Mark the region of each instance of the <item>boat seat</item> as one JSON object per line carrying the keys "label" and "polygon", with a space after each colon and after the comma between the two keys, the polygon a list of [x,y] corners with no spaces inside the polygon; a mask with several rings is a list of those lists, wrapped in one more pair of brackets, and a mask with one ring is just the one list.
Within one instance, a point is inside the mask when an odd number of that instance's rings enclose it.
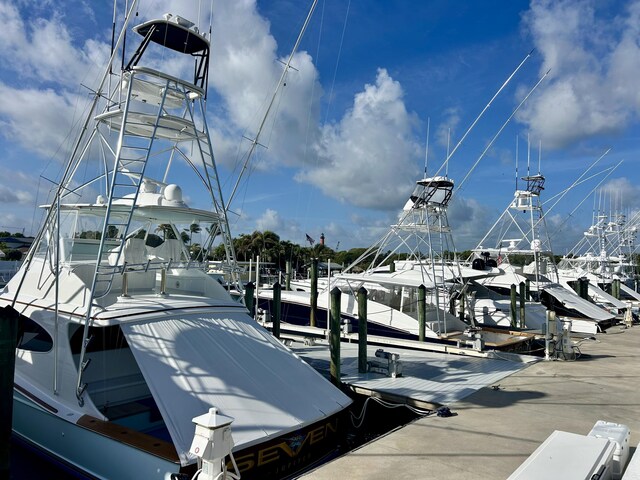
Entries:
{"label": "boat seat", "polygon": [[[136,238],[130,238],[125,243],[123,251],[117,262],[118,265],[122,265],[126,262],[128,266],[139,265],[146,265],[149,259],[146,248],[144,239]],[[127,271],[128,291],[143,290],[150,290],[154,288],[156,283],[155,272],[151,270]],[[112,249],[109,258],[109,264],[114,266],[117,258],[117,249]],[[118,282],[114,282],[114,287],[118,287],[122,283]]]}
{"label": "boat seat", "polygon": [[143,264],[147,263],[148,258],[144,239],[132,238],[126,240],[123,251],[118,260],[118,248],[110,249],[109,262],[110,265],[116,265],[116,259],[118,265],[122,265],[126,262],[128,265]]}
{"label": "boat seat", "polygon": [[183,241],[176,239],[166,239],[163,243],[156,247],[147,247],[149,256],[152,260],[166,261],[167,263],[169,260],[176,262],[184,261],[186,259],[184,254]]}

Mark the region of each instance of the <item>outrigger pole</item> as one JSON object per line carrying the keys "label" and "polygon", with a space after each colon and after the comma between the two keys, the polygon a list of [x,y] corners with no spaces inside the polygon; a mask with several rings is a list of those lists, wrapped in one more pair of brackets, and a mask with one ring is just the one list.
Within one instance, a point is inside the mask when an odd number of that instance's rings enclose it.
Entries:
{"label": "outrigger pole", "polygon": [[246,170],[250,159],[257,145],[259,145],[259,139],[275,100],[284,82],[294,56],[304,35],[313,13],[317,4],[317,0],[314,0],[293,48],[289,56],[266,111],[260,124],[254,139],[251,141],[251,145],[248,152],[237,180],[227,202],[227,210],[228,210]]}
{"label": "outrigger pole", "polygon": [[495,135],[478,158],[461,182],[458,185],[454,193],[456,193],[461,190],[462,186],[467,179],[471,174],[499,136],[504,129],[513,117],[521,107],[527,100],[549,73],[550,71],[549,69],[539,80],[532,88],[529,92],[523,99],[520,103],[514,110]]}
{"label": "outrigger pole", "polygon": [[450,159],[471,131],[493,102],[502,91],[510,82],[513,77],[530,57],[535,49],[532,49],[525,57],[494,95],[470,126],[451,152],[447,156],[445,160],[434,176],[437,176],[442,169],[448,166],[448,163]]}

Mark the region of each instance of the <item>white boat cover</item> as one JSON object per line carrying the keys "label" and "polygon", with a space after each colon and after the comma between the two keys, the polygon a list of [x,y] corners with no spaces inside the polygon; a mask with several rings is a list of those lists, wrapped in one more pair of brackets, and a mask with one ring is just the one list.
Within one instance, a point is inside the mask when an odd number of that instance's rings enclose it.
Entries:
{"label": "white boat cover", "polygon": [[597,302],[602,302],[610,305],[615,308],[620,309],[624,309],[628,306],[622,301],[609,294],[596,285],[589,283],[588,287],[589,293]]}
{"label": "white boat cover", "polygon": [[597,306],[573,293],[561,285],[553,284],[544,286],[544,290],[552,296],[558,301],[568,308],[578,311],[586,317],[595,321],[609,321],[615,317],[615,315]]}
{"label": "white boat cover", "polygon": [[621,291],[622,291],[632,298],[638,301],[640,301],[640,294],[634,290],[623,283],[620,283],[620,287]]}
{"label": "white boat cover", "polygon": [[382,285],[417,288],[421,285],[425,285],[428,290],[435,287],[434,282],[430,279],[422,279],[422,277],[417,275],[412,278],[406,275],[392,274],[339,274],[335,276],[335,278],[354,283],[362,282],[367,283],[372,283]]}
{"label": "white boat cover", "polygon": [[222,413],[235,419],[231,427],[236,450],[258,443],[313,423],[340,411],[351,403],[350,399],[250,318],[246,313],[226,311],[202,314],[193,314],[142,323],[123,324],[122,329],[163,417],[183,465],[191,463],[196,459],[189,452],[195,428],[191,420],[214,406]]}

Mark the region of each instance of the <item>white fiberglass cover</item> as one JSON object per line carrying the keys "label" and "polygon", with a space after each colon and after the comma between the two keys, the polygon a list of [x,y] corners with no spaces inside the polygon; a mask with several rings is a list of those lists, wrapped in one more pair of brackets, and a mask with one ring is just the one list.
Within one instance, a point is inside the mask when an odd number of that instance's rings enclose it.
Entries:
{"label": "white fiberglass cover", "polygon": [[544,291],[548,292],[548,293],[568,308],[578,311],[587,317],[596,321],[608,321],[616,316],[582,298],[568,290],[564,287],[560,285],[555,284],[553,285],[544,286]]}
{"label": "white fiberglass cover", "polygon": [[623,292],[633,299],[640,301],[640,294],[634,290],[623,283],[620,283],[620,288],[622,292]]}
{"label": "white fiberglass cover", "polygon": [[183,465],[193,462],[195,458],[189,452],[195,428],[191,420],[214,406],[223,414],[234,418],[231,428],[236,450],[316,422],[341,410],[350,404],[351,400],[240,310],[215,313],[195,314],[144,323],[122,325],[122,329],[166,423]]}
{"label": "white fiberglass cover", "polygon": [[599,287],[590,283],[589,282],[588,287],[589,294],[598,301],[609,304],[613,307],[619,309],[623,309],[628,306],[622,301],[617,299],[603,290]]}

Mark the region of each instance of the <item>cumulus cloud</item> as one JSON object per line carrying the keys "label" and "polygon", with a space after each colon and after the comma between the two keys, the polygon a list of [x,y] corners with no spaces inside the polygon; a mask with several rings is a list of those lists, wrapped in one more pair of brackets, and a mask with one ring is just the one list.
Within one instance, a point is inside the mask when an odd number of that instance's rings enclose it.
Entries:
{"label": "cumulus cloud", "polygon": [[[406,110],[401,85],[383,69],[379,69],[374,83],[366,85],[354,97],[352,106],[338,122],[323,126],[319,123],[320,100],[323,93],[318,72],[309,53],[300,50],[293,58],[293,66],[265,124],[260,142],[269,148],[258,147],[261,168],[292,167],[299,170],[296,180],[316,186],[326,195],[356,206],[389,210],[400,210],[413,184],[423,149],[414,140],[413,131],[418,121],[416,115]],[[110,48],[106,25],[90,38],[80,38],[78,28],[68,24],[60,6],[50,2],[26,13],[25,2],[14,4],[0,0],[0,12],[6,20],[0,35],[0,58],[7,70],[19,74],[0,79],[0,94],[5,100],[0,106],[0,124],[8,137],[43,157],[65,157],[59,148],[69,148],[72,139],[68,138],[74,120],[81,117],[80,106],[90,98],[77,92],[80,81],[94,87]],[[259,14],[255,0],[243,0],[235,2],[216,2],[214,6],[208,115],[218,163],[230,167],[240,162],[248,144],[242,137],[255,138],[287,57],[280,54],[268,21]],[[208,31],[208,17],[198,19],[198,7],[190,2],[177,3],[163,0],[142,11],[136,23],[169,12],[197,21],[202,31]],[[259,220],[261,228],[280,226],[291,234],[300,235],[299,227],[283,220],[276,211],[267,211]],[[451,110],[446,125],[456,127],[458,114]],[[171,68],[186,70],[192,66],[180,63]],[[152,67],[161,59],[151,56]],[[259,165],[253,160],[250,169]],[[84,9],[90,4],[80,2]],[[43,49],[51,54],[42,56]]]}
{"label": "cumulus cloud", "polygon": [[457,195],[453,197],[448,210],[448,218],[452,231],[452,235],[456,250],[459,251],[475,248],[480,240],[489,230],[499,216],[500,212],[486,206],[474,199]]}
{"label": "cumulus cloud", "polygon": [[79,117],[78,103],[86,100],[66,92],[57,93],[50,89],[28,89],[14,88],[0,82],[0,97],[4,99],[0,104],[0,124],[5,136],[20,143],[24,147],[45,157],[60,156],[68,150],[73,139],[69,137],[73,121]]}
{"label": "cumulus cloud", "polygon": [[74,43],[74,39],[65,25],[61,14],[55,11],[50,12],[50,18],[36,16],[24,17],[15,3],[0,2],[0,15],[3,19],[3,27],[0,31],[0,58],[3,62],[3,68],[13,70],[18,78],[41,82],[51,82],[76,88],[83,79],[94,77],[100,71],[101,65],[108,56],[108,46],[89,39],[79,49]]}
{"label": "cumulus cloud", "polygon": [[640,186],[633,184],[628,178],[625,177],[621,178],[615,178],[610,180],[603,185],[600,190],[605,204],[600,207],[602,210],[613,211],[625,211],[632,207],[636,209],[640,207]]}
{"label": "cumulus cloud", "polygon": [[30,204],[33,200],[33,195],[27,191],[21,190],[17,190],[13,188],[8,187],[4,185],[0,185],[0,201],[4,204],[20,203],[21,204]]}
{"label": "cumulus cloud", "polygon": [[[5,77],[2,87],[3,98],[12,100],[1,108],[0,120],[12,127],[11,134],[28,130],[30,120],[39,117],[53,128],[38,129],[48,134],[31,149],[43,154],[41,143],[60,144],[70,127],[59,121],[47,122],[53,116],[59,120],[72,118],[68,108],[76,102],[69,92],[77,92],[81,83],[95,87],[109,53],[108,37],[96,37],[80,40],[71,33],[77,30],[64,23],[66,19],[53,2],[29,10],[29,15],[19,8],[30,6],[2,1],[0,7],[4,27],[0,31],[0,58],[6,71],[13,71],[16,75]],[[276,42],[269,32],[269,22],[258,15],[255,0],[217,3],[213,17],[212,64],[209,82],[219,96],[210,108],[219,161],[232,164],[243,135],[254,137],[283,67],[278,61]],[[278,101],[263,133],[262,144],[271,144],[269,158],[288,164],[296,164],[303,158],[304,142],[300,141],[306,134],[309,105],[317,105],[321,90],[317,81],[317,72],[308,53],[299,52],[293,62],[297,70],[291,70],[287,79],[287,85]],[[208,31],[208,18],[198,18],[198,6],[190,2],[180,3],[164,1],[155,3],[151,9],[142,10],[137,22],[159,16],[168,11],[199,21],[201,30]],[[171,73],[191,72],[192,64],[188,58],[183,62],[171,62]],[[163,58],[152,55],[146,59],[150,67],[158,67]],[[138,39],[132,37],[130,44],[135,44]],[[42,115],[33,116],[36,108]]]}
{"label": "cumulus cloud", "polygon": [[278,212],[272,209],[266,209],[262,216],[256,220],[256,226],[257,230],[262,231],[268,230],[276,232],[281,231],[284,223]]}
{"label": "cumulus cloud", "polygon": [[355,96],[353,106],[338,123],[325,126],[317,149],[318,163],[297,175],[297,180],[315,185],[326,195],[357,206],[384,209],[399,209],[411,189],[415,175],[415,166],[420,154],[419,147],[412,139],[412,129],[417,119],[406,110],[403,100],[403,92],[399,83],[391,78],[385,69],[379,69],[375,84],[368,84]]}
{"label": "cumulus cloud", "polygon": [[438,125],[435,134],[435,138],[438,144],[446,149],[449,147],[453,148],[453,145],[450,145],[451,138],[453,137],[460,122],[460,109],[457,107],[452,107],[444,110],[443,116],[445,117],[443,122]]}
{"label": "cumulus cloud", "polygon": [[640,103],[640,94],[635,86],[640,75],[640,1],[629,2],[621,15],[612,18],[604,6],[600,11],[597,2],[581,0],[532,0],[530,10],[523,16],[523,24],[543,58],[541,73],[551,69],[550,78],[530,100],[518,114],[518,120],[528,125],[532,135],[541,139],[546,148],[561,148],[595,135],[604,135],[622,131],[637,114]]}

